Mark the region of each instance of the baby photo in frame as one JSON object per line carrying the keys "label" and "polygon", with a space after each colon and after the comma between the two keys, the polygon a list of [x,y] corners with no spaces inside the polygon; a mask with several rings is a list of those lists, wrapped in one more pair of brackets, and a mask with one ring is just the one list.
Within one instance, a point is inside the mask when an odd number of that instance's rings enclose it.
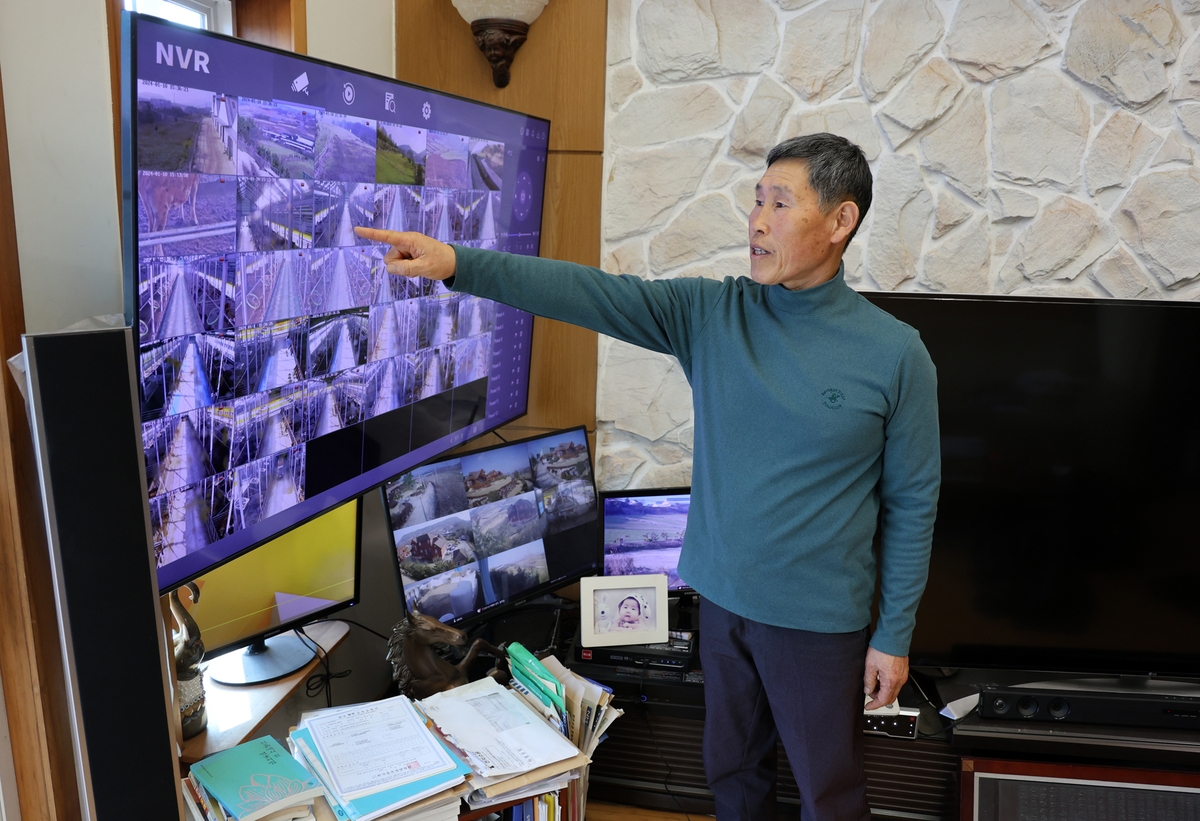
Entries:
{"label": "baby photo in frame", "polygon": [[667,606],[667,574],[646,574],[608,577],[584,577],[581,581],[581,643],[583,647],[601,647],[640,644],[665,643],[668,639]]}

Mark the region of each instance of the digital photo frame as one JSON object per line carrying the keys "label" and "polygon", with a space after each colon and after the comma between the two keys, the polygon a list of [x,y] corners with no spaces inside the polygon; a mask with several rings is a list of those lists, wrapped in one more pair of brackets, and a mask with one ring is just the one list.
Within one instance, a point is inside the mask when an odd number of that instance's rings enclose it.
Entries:
{"label": "digital photo frame", "polygon": [[667,577],[664,573],[608,577],[585,577],[580,580],[581,602],[581,644],[585,647],[598,647],[665,643],[668,639],[668,604]]}

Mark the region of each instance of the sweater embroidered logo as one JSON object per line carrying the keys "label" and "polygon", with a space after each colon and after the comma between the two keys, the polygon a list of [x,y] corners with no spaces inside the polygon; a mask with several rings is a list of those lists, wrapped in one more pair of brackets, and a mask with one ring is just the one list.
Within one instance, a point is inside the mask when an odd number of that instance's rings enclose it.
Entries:
{"label": "sweater embroidered logo", "polygon": [[841,408],[845,400],[845,395],[841,390],[834,388],[829,388],[822,392],[824,399],[823,405],[827,408],[836,410]]}

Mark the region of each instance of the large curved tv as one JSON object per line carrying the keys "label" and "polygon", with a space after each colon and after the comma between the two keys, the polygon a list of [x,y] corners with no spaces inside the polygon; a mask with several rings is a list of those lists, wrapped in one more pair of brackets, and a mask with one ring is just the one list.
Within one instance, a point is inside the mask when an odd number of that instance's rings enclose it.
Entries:
{"label": "large curved tv", "polygon": [[444,241],[533,255],[538,254],[549,122],[336,65],[129,13],[124,19],[123,150],[126,310],[139,344],[141,412],[151,520],[160,589],[169,589],[423,461],[526,412],[532,316],[431,283],[390,276],[381,263],[381,250],[353,235],[354,226],[420,231]]}
{"label": "large curved tv", "polygon": [[943,476],[928,584],[919,608],[910,657],[913,664],[937,667],[1005,668],[1052,672],[1200,677],[1199,515],[1196,495],[1200,479],[1200,304],[1182,302],[867,294],[870,300],[918,330],[937,368]]}

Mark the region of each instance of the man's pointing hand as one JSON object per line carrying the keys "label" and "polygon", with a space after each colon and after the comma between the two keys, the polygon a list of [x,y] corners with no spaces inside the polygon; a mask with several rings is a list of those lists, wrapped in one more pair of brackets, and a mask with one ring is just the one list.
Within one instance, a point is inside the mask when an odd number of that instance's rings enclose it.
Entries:
{"label": "man's pointing hand", "polygon": [[391,246],[383,258],[389,273],[412,278],[417,277],[435,280],[444,280],[454,276],[456,269],[456,254],[450,246],[417,232],[398,232],[362,227],[354,227],[356,235],[373,242],[385,243]]}

